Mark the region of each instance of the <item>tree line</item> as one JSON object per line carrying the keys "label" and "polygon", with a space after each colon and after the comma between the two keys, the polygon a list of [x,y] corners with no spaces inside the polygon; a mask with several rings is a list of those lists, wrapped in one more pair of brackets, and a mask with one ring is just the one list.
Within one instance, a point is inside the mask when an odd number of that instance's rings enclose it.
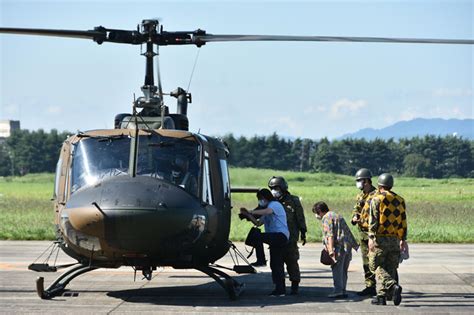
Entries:
{"label": "tree line", "polygon": [[[275,134],[269,136],[237,137],[230,134],[221,138],[226,142],[230,149],[229,164],[235,167],[248,167],[281,170],[319,172],[330,172],[339,174],[354,175],[357,170],[363,167],[368,168],[375,174],[389,172],[399,175],[430,178],[474,177],[474,141],[452,136],[429,136],[397,140],[381,140],[348,139],[328,141],[327,137],[319,140],[303,139],[288,140]],[[19,175],[42,172],[54,172],[62,143],[70,133],[53,130],[47,133],[41,129],[37,131],[19,130],[13,132],[11,136],[0,144],[0,176]]]}
{"label": "tree line", "polygon": [[0,176],[23,175],[30,173],[54,172],[59,157],[59,153],[63,142],[70,133],[68,132],[59,132],[53,129],[51,132],[46,132],[41,129],[37,131],[21,130],[14,130],[9,138],[0,144]]}
{"label": "tree line", "polygon": [[474,177],[474,141],[452,136],[429,136],[397,140],[391,139],[387,140],[377,139],[369,141],[364,139],[348,139],[328,141],[327,137],[319,140],[303,139],[290,140],[282,138],[275,134],[266,137],[256,136],[250,138],[242,137],[236,138],[232,134],[222,137],[231,150],[229,164],[238,167],[251,167],[284,170],[318,172],[329,172],[348,175],[354,175],[359,168],[368,168],[375,174],[380,174],[384,172],[414,177],[437,178],[462,177]]}

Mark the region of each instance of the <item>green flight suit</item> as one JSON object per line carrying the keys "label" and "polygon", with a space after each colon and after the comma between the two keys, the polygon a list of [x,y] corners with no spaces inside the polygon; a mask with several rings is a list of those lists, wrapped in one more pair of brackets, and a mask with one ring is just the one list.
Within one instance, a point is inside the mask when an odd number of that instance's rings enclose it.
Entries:
{"label": "green flight suit", "polygon": [[284,251],[283,258],[286,265],[290,281],[299,283],[301,279],[299,266],[298,262],[299,258],[299,252],[297,242],[298,242],[300,233],[306,233],[307,229],[305,220],[304,211],[298,196],[291,195],[289,192],[282,195],[282,196],[279,200],[285,208],[287,219],[287,223],[290,235],[289,242]]}
{"label": "green flight suit", "polygon": [[376,287],[376,277],[374,273],[370,270],[368,254],[369,254],[368,245],[368,224],[370,199],[374,196],[375,188],[374,186],[371,186],[370,192],[366,193],[362,191],[356,197],[357,200],[352,212],[352,217],[357,216],[360,218],[358,224],[360,243],[361,254],[363,262],[363,266],[365,283],[366,287]]}

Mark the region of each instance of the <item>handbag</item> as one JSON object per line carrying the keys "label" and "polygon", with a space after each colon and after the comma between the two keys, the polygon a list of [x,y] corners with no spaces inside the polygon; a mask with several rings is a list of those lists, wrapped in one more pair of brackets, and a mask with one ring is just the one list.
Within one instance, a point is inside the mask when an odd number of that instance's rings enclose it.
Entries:
{"label": "handbag", "polygon": [[335,264],[335,262],[331,256],[329,254],[326,248],[323,248],[321,252],[320,262],[325,265],[327,265],[331,266]]}

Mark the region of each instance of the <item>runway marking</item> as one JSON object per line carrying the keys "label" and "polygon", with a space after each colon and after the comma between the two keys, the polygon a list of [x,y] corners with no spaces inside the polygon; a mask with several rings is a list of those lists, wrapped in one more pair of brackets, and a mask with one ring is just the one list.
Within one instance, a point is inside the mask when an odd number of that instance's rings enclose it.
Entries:
{"label": "runway marking", "polygon": [[27,271],[28,269],[28,264],[22,263],[0,263],[0,271]]}

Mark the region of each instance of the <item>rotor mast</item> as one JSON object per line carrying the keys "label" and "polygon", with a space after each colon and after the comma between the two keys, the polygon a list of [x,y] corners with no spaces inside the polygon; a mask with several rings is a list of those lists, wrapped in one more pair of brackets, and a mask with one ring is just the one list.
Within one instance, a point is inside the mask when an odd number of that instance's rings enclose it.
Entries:
{"label": "rotor mast", "polygon": [[153,50],[153,38],[156,34],[156,29],[158,25],[158,21],[154,20],[144,20],[142,23],[142,30],[144,34],[148,36],[146,43],[146,51],[144,55],[146,58],[146,72],[144,86],[154,86],[153,62],[153,58],[157,55]]}
{"label": "rotor mast", "polygon": [[162,95],[156,95],[158,89],[154,82],[154,57],[158,55],[154,50],[155,39],[157,35],[158,20],[143,20],[141,26],[141,33],[146,46],[146,51],[142,54],[146,59],[146,64],[144,85],[140,88],[145,96],[138,98],[135,102],[135,107],[142,108],[147,112],[160,112],[163,105]]}

